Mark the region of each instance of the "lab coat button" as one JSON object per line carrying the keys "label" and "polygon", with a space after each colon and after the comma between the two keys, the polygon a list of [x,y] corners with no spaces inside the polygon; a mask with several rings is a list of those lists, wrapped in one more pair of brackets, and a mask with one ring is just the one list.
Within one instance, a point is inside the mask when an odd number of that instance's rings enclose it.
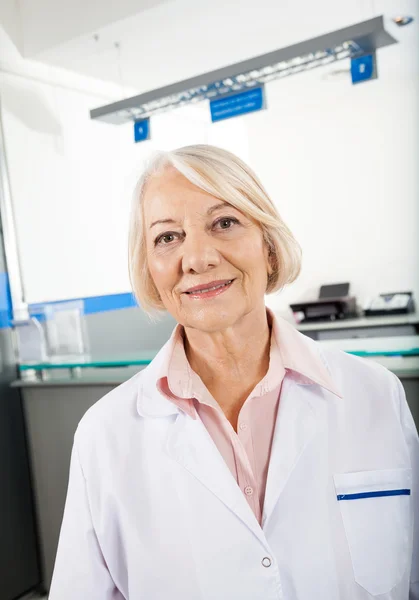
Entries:
{"label": "lab coat button", "polygon": [[272,563],[271,559],[268,557],[264,557],[262,561],[262,565],[267,568],[268,567],[270,567]]}

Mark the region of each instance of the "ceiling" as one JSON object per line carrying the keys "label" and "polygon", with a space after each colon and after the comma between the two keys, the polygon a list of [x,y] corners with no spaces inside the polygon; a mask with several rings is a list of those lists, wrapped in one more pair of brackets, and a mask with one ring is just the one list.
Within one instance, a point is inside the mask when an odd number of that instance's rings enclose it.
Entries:
{"label": "ceiling", "polygon": [[[119,20],[59,45],[37,53],[33,58],[58,66],[62,66],[81,73],[135,87],[140,92],[162,86],[300,41],[371,17],[371,10],[364,0],[354,0],[350,3],[333,0],[318,0],[315,7],[310,0],[258,0],[257,9],[254,0],[212,0],[211,4],[197,0],[172,0]],[[305,13],[304,19],[298,17]],[[319,11],[319,5],[325,10]]]}
{"label": "ceiling", "polygon": [[18,43],[20,49],[24,57],[31,58],[38,54],[70,41],[90,34],[95,31],[112,24],[135,15],[143,11],[163,3],[165,0],[102,0],[3,0],[0,4],[0,19],[7,14],[6,31],[13,20],[17,21],[20,32]]}
{"label": "ceiling", "polygon": [[0,0],[0,22],[24,57],[50,65],[61,67],[80,74],[115,83],[140,93],[206,72],[368,19],[379,14],[412,14],[419,18],[417,0],[354,0],[350,2],[341,0],[280,0],[213,0],[209,3],[198,0],[44,0]]}

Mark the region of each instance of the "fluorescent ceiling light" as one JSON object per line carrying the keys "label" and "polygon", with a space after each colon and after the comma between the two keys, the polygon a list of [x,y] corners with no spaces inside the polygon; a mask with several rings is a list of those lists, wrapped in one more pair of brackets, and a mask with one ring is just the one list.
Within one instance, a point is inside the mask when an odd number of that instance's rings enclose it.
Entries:
{"label": "fluorescent ceiling light", "polygon": [[347,58],[351,58],[374,51],[378,48],[392,44],[397,42],[384,28],[384,21],[382,16],[367,21],[260,56],[208,73],[105,106],[91,110],[91,118],[117,124],[138,120],[185,105],[222,96],[318,67]]}

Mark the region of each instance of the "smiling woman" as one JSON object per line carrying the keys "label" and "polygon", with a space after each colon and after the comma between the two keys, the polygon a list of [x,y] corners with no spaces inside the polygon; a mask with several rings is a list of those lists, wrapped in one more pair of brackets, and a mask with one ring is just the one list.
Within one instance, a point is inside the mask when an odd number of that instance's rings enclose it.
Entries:
{"label": "smiling woman", "polygon": [[251,169],[227,151],[207,146],[191,146],[157,156],[140,180],[134,199],[130,235],[130,265],[133,287],[142,306],[150,311],[164,308],[178,320],[171,337],[148,367],[98,402],[83,418],[75,436],[69,487],[50,600],[277,600],[364,600],[379,595],[384,600],[407,600],[419,600],[419,441],[400,381],[384,367],[320,345],[265,308],[265,294],[279,290],[297,277],[300,267],[300,248]]}
{"label": "smiling woman", "polygon": [[[195,145],[156,155],[138,182],[134,195],[130,227],[129,248],[131,281],[139,303],[145,310],[166,309],[152,272],[149,249],[152,238],[157,250],[152,253],[153,257],[162,257],[176,248],[179,255],[179,247],[197,232],[197,223],[201,225],[200,241],[204,244],[210,234],[213,239],[219,239],[222,246],[227,247],[222,241],[238,244],[248,260],[256,237],[262,242],[267,256],[265,293],[276,292],[296,279],[300,271],[301,255],[300,247],[279,214],[260,181],[250,168],[236,156],[225,150],[207,145]],[[199,283],[212,283],[207,274]],[[187,279],[187,285],[194,285],[194,278],[190,275]],[[197,212],[188,218],[187,207]],[[185,221],[188,232],[184,229]]]}

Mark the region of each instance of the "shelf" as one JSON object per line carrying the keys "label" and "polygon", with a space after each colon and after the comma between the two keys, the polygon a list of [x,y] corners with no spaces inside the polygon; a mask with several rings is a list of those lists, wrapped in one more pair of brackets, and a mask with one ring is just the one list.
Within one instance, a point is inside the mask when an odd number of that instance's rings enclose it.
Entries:
{"label": "shelf", "polygon": [[39,362],[25,362],[18,365],[20,371],[27,371],[31,370],[38,371],[62,369],[109,368],[143,365],[148,365],[156,355],[158,351],[153,351],[144,351],[128,355],[112,357],[75,357]]}
{"label": "shelf", "polygon": [[363,317],[346,319],[342,319],[334,321],[320,321],[313,323],[302,323],[296,326],[297,329],[302,332],[309,331],[316,331],[332,329],[348,329],[355,328],[378,327],[400,325],[414,325],[419,323],[419,314],[414,314],[389,316]]}

